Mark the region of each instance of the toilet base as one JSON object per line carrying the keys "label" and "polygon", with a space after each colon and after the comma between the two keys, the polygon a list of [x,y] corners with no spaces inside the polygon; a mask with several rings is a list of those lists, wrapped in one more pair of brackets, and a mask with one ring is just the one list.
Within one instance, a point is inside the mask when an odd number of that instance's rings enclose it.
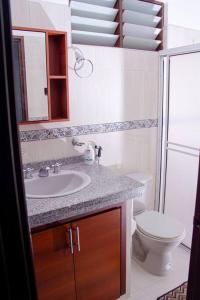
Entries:
{"label": "toilet base", "polygon": [[170,271],[172,267],[172,254],[174,250],[178,247],[185,237],[185,231],[184,229],[181,235],[174,238],[169,239],[169,238],[164,239],[160,238],[155,238],[151,235],[145,234],[136,226],[136,229],[132,237],[132,250],[133,256],[141,266],[149,272],[155,275],[160,276],[166,276]]}
{"label": "toilet base", "polygon": [[159,255],[150,251],[147,255],[146,259],[143,261],[141,261],[135,256],[132,257],[148,272],[158,276],[167,276],[170,271],[172,267],[171,260],[171,253],[166,253],[162,255]]}
{"label": "toilet base", "polygon": [[144,246],[141,241],[138,235],[136,234],[135,233],[133,240],[132,254],[132,258],[136,260],[139,265],[146,270],[151,273],[158,276],[166,276],[170,271],[172,267],[172,258],[171,251],[164,251],[160,252],[156,251],[152,251],[152,249],[145,247]]}

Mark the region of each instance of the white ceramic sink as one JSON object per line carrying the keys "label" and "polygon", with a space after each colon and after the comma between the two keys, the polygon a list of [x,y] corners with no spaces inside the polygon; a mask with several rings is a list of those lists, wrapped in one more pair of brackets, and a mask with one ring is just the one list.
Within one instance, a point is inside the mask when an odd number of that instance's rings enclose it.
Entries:
{"label": "white ceramic sink", "polygon": [[35,174],[32,179],[26,179],[25,182],[26,198],[46,198],[59,197],[71,194],[79,191],[89,185],[91,181],[90,177],[86,174],[82,172],[76,171],[67,170],[63,170],[58,174],[51,174],[47,177],[39,177]]}

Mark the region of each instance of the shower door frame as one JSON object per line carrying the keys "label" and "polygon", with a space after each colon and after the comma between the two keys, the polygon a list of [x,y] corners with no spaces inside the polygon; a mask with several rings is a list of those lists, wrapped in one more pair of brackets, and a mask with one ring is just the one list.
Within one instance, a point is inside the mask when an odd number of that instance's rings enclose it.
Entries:
{"label": "shower door frame", "polygon": [[[164,213],[165,209],[166,178],[167,168],[168,150],[176,151],[176,152],[188,154],[186,151],[182,151],[178,149],[174,149],[169,146],[181,146],[185,149],[189,148],[194,151],[199,151],[199,149],[178,144],[168,143],[169,116],[169,105],[170,77],[170,58],[176,56],[195,53],[200,53],[200,44],[196,44],[191,46],[181,47],[165,50],[159,52],[160,60],[160,80],[159,85],[160,89],[158,113],[158,142],[157,169],[156,194],[155,209],[160,212]],[[189,154],[199,158],[199,155],[193,154]]]}

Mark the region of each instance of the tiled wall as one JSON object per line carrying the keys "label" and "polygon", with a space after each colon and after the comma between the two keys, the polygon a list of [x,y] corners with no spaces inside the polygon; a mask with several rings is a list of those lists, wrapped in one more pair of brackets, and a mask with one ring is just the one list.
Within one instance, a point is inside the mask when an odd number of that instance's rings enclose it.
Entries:
{"label": "tiled wall", "polygon": [[190,0],[192,1],[184,0],[160,0],[165,3],[165,45],[168,49],[172,48],[185,46],[200,43],[200,21],[199,17],[200,3],[198,0]]}
{"label": "tiled wall", "polygon": [[70,28],[70,12],[67,6],[69,1],[61,0],[10,0],[12,17],[12,22],[14,26],[19,26],[37,28],[41,28],[61,30],[61,31],[66,30]]}
{"label": "tiled wall", "polygon": [[[20,130],[29,130],[93,124],[98,124],[114,122],[120,122],[158,118],[157,106],[158,100],[158,54],[155,52],[149,52],[133,50],[101,47],[85,46],[80,46],[86,57],[93,61],[94,65],[94,74],[88,79],[80,79],[69,69],[70,105],[70,122],[60,123],[42,124],[27,126],[21,126]],[[152,174],[155,182],[156,166],[157,128],[154,127],[150,128],[136,129],[80,136],[78,138],[84,141],[92,140],[97,144],[102,145],[103,149],[102,164],[110,166],[114,169],[124,173],[136,171],[141,171]],[[13,25],[43,28],[53,28],[59,30],[70,30],[69,10],[62,0],[58,1],[62,4],[56,4],[52,1],[36,1],[12,0]],[[78,155],[84,150],[72,147],[71,141],[71,137],[28,142],[22,142],[22,154],[24,163],[51,159],[55,159],[67,156]],[[20,7],[23,3],[25,12],[23,21]],[[155,188],[153,187],[152,193],[151,208],[153,205]],[[72,63],[72,54],[70,52],[69,63]],[[39,10],[40,16],[36,17]]]}
{"label": "tiled wall", "polygon": [[180,47],[200,43],[200,30],[196,30],[189,28],[187,28],[180,26],[173,25],[169,24],[167,28],[167,47],[170,48]]}

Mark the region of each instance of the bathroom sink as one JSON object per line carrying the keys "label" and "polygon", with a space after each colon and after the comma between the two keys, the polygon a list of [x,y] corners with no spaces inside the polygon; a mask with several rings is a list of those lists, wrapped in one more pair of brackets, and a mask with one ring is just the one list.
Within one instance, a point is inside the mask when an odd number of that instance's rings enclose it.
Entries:
{"label": "bathroom sink", "polygon": [[86,174],[82,172],[76,171],[67,170],[63,170],[58,174],[51,174],[47,177],[40,177],[36,174],[34,174],[33,178],[25,180],[25,184],[26,196],[28,198],[48,198],[65,196],[79,191],[89,185],[91,181],[90,177]]}

